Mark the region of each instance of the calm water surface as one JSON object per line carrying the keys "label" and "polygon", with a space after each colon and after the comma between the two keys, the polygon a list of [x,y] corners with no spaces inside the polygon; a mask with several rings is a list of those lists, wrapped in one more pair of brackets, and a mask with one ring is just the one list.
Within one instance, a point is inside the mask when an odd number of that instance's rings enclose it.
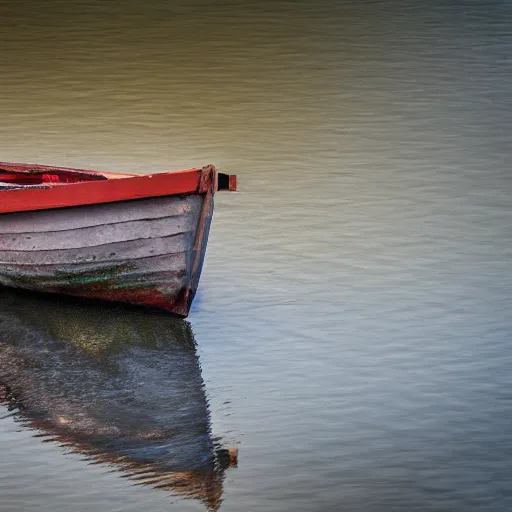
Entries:
{"label": "calm water surface", "polygon": [[[507,511],[512,509],[512,140],[512,3],[501,1],[418,2],[399,0],[384,2],[229,2],[107,2],[53,0],[43,3],[23,1],[2,6],[0,97],[0,159],[143,173],[212,163],[239,176],[239,194],[219,194],[201,286],[189,319],[193,334],[200,373],[193,381],[205,408],[197,418],[198,437],[173,437],[165,449],[185,472],[200,465],[207,446],[239,447],[239,466],[222,473],[222,511]],[[0,511],[75,511],[206,510],[202,498],[138,486],[110,465],[89,465],[83,456],[37,437],[24,419],[0,405]],[[44,316],[25,313],[40,308],[28,299],[13,312],[6,292],[2,304],[0,342],[5,350],[28,336],[35,344],[69,343],[77,353],[70,358],[91,379],[90,347],[119,340],[124,348],[97,363],[123,365],[139,324],[167,347],[164,358],[155,349],[154,362],[170,360],[176,343],[154,317],[128,322],[123,335],[89,327],[77,310],[48,305]],[[135,381],[162,415],[179,394],[179,373],[158,380],[147,358],[129,358]],[[93,414],[95,394],[71,392],[68,381],[54,396],[68,398],[83,414]],[[132,427],[138,432],[145,408],[134,401]],[[56,406],[33,390],[28,394],[52,412]],[[54,371],[57,384],[66,381],[48,361],[41,381]],[[120,317],[97,311],[94,315],[117,326]],[[56,316],[67,335],[59,337],[52,326]],[[107,421],[118,423],[123,438],[123,414]],[[34,390],[31,374],[19,386]],[[176,419],[191,405],[176,406]]]}

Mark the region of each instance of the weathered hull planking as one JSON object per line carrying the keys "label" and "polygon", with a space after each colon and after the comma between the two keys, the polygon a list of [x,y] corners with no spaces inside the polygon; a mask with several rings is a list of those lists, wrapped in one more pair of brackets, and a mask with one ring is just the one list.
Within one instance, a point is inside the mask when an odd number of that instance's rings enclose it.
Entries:
{"label": "weathered hull planking", "polygon": [[[162,309],[183,317],[187,316],[200,278],[213,212],[213,197],[218,185],[217,171],[212,165],[196,172],[197,188],[187,193],[160,195],[160,190],[149,177],[107,178],[112,186],[129,181],[136,191],[137,186],[146,187],[151,197],[141,198],[135,192],[118,196],[105,186],[105,181],[95,181],[50,188],[50,192],[58,191],[61,197],[63,188],[70,190],[61,206],[39,208],[39,204],[54,204],[44,190],[3,190],[0,194],[7,199],[0,210],[0,285],[48,293],[55,293],[87,298],[105,300]],[[103,186],[103,199],[90,198],[82,204],[71,193],[98,185]],[[19,202],[20,192],[27,194],[27,200],[34,203],[26,211],[13,211]],[[0,180],[3,172],[7,175],[11,168],[1,171],[6,164],[0,164]],[[176,181],[176,174],[168,173],[157,177],[168,176]],[[192,171],[182,171],[190,182]],[[230,180],[229,187],[233,191],[236,186]]]}
{"label": "weathered hull planking", "polygon": [[213,196],[196,195],[181,197],[171,196],[158,199],[157,209],[153,199],[127,201],[92,207],[86,206],[37,212],[37,222],[33,223],[34,211],[0,215],[0,284],[12,287],[128,303],[159,308],[184,316],[188,313],[188,303],[193,297],[184,297],[184,290],[199,280],[201,265],[194,269],[193,264],[196,258],[203,262],[211,215],[204,219],[203,239],[195,249],[194,240],[204,201],[213,201]]}

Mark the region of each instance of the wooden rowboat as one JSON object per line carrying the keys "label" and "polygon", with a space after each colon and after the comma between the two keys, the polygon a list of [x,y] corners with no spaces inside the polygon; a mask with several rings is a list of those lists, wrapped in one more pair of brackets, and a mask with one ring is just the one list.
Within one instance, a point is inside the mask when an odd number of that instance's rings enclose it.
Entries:
{"label": "wooden rowboat", "polygon": [[28,164],[0,163],[0,285],[37,291],[119,302],[161,309],[183,317],[187,316],[199,282],[213,211],[213,196],[217,190],[236,190],[236,176],[219,173],[214,166],[146,175],[120,174]]}

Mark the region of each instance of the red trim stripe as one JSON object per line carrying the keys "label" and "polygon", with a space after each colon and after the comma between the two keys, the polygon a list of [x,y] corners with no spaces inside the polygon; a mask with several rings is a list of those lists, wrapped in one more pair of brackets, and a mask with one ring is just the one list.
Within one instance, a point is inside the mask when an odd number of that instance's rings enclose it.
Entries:
{"label": "red trim stripe", "polygon": [[97,181],[93,181],[54,186],[50,188],[5,190],[0,192],[0,213],[38,210],[123,201],[144,198],[180,194],[190,194],[198,192],[201,174],[201,169],[198,168],[167,173],[163,173]]}

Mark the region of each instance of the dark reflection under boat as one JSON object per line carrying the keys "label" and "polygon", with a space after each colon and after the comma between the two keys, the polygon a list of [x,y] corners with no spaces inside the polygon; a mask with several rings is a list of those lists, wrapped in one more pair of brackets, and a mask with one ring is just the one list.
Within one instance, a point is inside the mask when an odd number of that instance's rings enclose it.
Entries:
{"label": "dark reflection under boat", "polygon": [[188,322],[163,315],[103,305],[75,303],[47,297],[43,298],[3,289],[0,301],[0,398],[22,423],[38,430],[38,434],[61,444],[70,451],[83,454],[92,460],[111,464],[141,484],[149,484],[180,495],[201,500],[210,509],[216,510],[221,502],[224,471],[233,459],[232,452],[220,448],[212,438],[208,407],[192,330]]}

